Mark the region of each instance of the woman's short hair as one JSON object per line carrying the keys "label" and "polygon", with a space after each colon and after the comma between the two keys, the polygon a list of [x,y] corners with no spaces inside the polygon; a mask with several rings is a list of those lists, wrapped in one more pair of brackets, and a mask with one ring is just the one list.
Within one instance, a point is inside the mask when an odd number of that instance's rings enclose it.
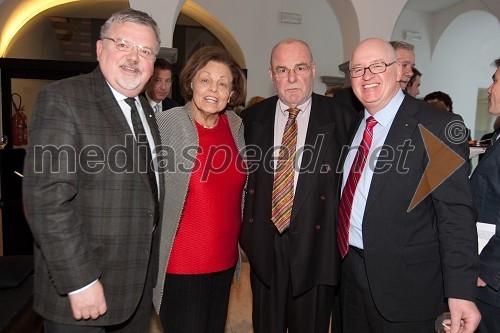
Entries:
{"label": "woman's short hair", "polygon": [[231,89],[233,92],[228,103],[231,108],[244,102],[246,93],[246,79],[243,72],[240,67],[229,53],[223,48],[216,46],[205,46],[195,51],[187,61],[180,74],[180,92],[187,102],[193,98],[193,90],[191,84],[197,73],[211,61],[223,64],[228,66],[232,76]]}

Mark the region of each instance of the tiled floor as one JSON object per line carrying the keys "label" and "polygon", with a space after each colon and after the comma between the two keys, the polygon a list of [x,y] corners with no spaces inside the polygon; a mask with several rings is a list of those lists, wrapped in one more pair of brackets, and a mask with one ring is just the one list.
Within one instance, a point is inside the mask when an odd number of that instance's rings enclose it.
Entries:
{"label": "tiled floor", "polygon": [[239,285],[233,283],[229,302],[228,319],[226,325],[225,333],[248,333],[253,332],[251,316],[252,298],[250,283],[249,271],[250,271],[248,262],[242,262],[242,272]]}

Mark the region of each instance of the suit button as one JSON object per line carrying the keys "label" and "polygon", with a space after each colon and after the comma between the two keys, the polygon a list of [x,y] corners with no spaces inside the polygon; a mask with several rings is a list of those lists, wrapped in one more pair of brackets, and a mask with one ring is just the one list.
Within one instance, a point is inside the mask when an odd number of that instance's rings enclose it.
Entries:
{"label": "suit button", "polygon": [[321,228],[322,227],[318,224],[316,224],[315,227],[316,230],[320,230]]}
{"label": "suit button", "polygon": [[253,218],[249,218],[248,221],[249,223],[253,223],[254,221],[254,219]]}
{"label": "suit button", "polygon": [[249,189],[248,192],[249,194],[253,194],[254,193],[254,189]]}
{"label": "suit button", "polygon": [[153,214],[151,210],[147,210],[147,216],[152,217],[153,217]]}
{"label": "suit button", "polygon": [[321,195],[320,198],[321,200],[325,200],[326,198],[326,196],[325,195]]}

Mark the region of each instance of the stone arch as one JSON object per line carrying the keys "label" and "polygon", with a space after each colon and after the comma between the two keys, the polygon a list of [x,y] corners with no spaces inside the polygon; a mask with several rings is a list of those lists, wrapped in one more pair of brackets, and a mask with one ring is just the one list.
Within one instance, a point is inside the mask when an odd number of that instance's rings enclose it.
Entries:
{"label": "stone arch", "polygon": [[237,41],[227,28],[218,20],[202,7],[192,1],[187,1],[181,9],[181,13],[192,18],[202,25],[217,37],[239,65],[243,68],[246,68],[246,64],[243,52]]}

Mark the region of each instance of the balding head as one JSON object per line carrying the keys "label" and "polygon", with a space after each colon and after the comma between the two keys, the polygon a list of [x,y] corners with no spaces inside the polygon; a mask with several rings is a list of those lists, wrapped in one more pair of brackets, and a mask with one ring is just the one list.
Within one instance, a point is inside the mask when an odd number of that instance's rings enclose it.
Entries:
{"label": "balding head", "polygon": [[[373,114],[385,107],[401,88],[398,82],[401,76],[401,66],[396,63],[396,56],[393,47],[387,42],[381,39],[371,38],[360,42],[353,53],[350,63],[350,69],[352,74],[353,69],[363,70],[364,74],[358,77],[351,78],[351,84],[355,94],[368,111]],[[372,66],[372,70],[379,73],[374,74],[367,67]]]}

